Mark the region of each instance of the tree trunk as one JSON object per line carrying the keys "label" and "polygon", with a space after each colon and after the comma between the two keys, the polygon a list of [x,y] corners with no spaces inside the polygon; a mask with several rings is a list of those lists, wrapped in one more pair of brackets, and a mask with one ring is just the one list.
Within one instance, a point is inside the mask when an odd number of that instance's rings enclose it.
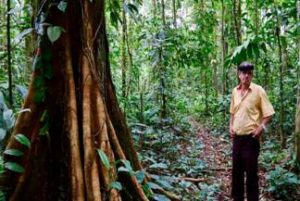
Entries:
{"label": "tree trunk", "polygon": [[[127,74],[127,64],[126,47],[126,42],[127,24],[126,13],[124,9],[124,6],[122,6],[122,37],[121,50],[122,58],[121,56],[122,62],[121,61],[122,68],[121,66],[122,72],[122,97],[124,101],[124,106],[123,110],[125,114],[126,111],[127,99]],[[122,0],[122,5],[126,4],[125,0]]]}
{"label": "tree trunk", "polygon": [[[33,74],[28,96],[22,108],[29,108],[30,112],[20,113],[13,132],[5,149],[18,149],[24,152],[24,157],[13,157],[5,156],[5,161],[13,161],[22,165],[25,169],[23,173],[17,173],[7,170],[1,179],[0,184],[6,192],[9,200],[85,200],[89,201],[118,200],[148,200],[136,178],[126,173],[117,173],[117,167],[123,164],[115,162],[129,160],[134,170],[140,170],[141,166],[138,159],[129,130],[117,102],[114,87],[112,83],[108,58],[108,44],[106,36],[104,12],[104,1],[97,1],[78,0],[69,2],[65,13],[58,10],[56,6],[45,5],[49,12],[47,22],[53,25],[62,27],[65,31],[55,43],[51,44],[46,36],[40,36],[40,44],[37,50],[35,70]],[[31,145],[28,150],[14,138],[19,132],[31,140]],[[105,168],[103,161],[97,155],[97,150],[102,150],[108,158],[110,166]],[[114,181],[118,181],[123,185],[123,190],[110,189],[109,185]],[[41,127],[49,126],[48,131],[43,135]]]}
{"label": "tree trunk", "polygon": [[241,43],[241,4],[240,0],[233,0],[233,14],[235,27],[236,37],[236,41],[238,47]]}
{"label": "tree trunk", "polygon": [[163,27],[167,26],[166,25],[165,12],[165,5],[164,0],[161,0],[161,11],[162,19]]}
{"label": "tree trunk", "polygon": [[156,17],[157,13],[157,4],[156,0],[152,0],[153,14],[154,17]]}
{"label": "tree trunk", "polygon": [[227,78],[226,74],[227,75],[225,67],[225,63],[226,49],[225,32],[225,9],[224,0],[221,1],[222,5],[221,23],[221,46],[222,44],[221,53],[221,69],[222,83],[224,83],[220,86],[222,86],[222,94],[223,96],[226,92],[226,87],[227,89],[226,82]]}
{"label": "tree trunk", "polygon": [[176,29],[177,27],[177,15],[176,4],[176,0],[172,0],[173,15],[173,24]]}
{"label": "tree trunk", "polygon": [[[298,166],[298,172],[300,172],[300,80],[300,67],[298,64],[297,70],[298,74],[297,72],[298,88],[297,87],[298,95],[296,108],[295,125],[296,125],[295,130],[295,135],[296,143],[295,141],[296,153],[296,163]],[[298,24],[300,21],[300,1],[298,1],[297,4],[297,16]],[[300,58],[300,52],[299,47],[298,50],[298,61]],[[300,38],[298,38],[298,47],[300,46]]]}
{"label": "tree trunk", "polygon": [[[164,48],[163,49],[164,38],[161,38],[161,44],[159,48],[159,56],[160,74],[160,92],[161,100],[160,117],[161,119],[165,119],[167,115],[167,108],[166,91],[166,83],[165,78],[166,80],[165,71],[163,56]],[[166,28],[165,9],[165,5],[164,0],[161,0],[161,17],[163,26],[163,30],[164,32]]]}
{"label": "tree trunk", "polygon": [[295,136],[296,142],[295,140],[296,154],[296,163],[298,167],[298,171],[300,170],[299,165],[300,167],[300,90],[298,90],[297,106],[296,110],[295,123]]}
{"label": "tree trunk", "polygon": [[[286,146],[286,138],[284,132],[284,127],[283,127],[285,120],[284,107],[283,102],[284,104],[283,77],[283,67],[284,69],[283,59],[282,44],[280,38],[280,21],[277,8],[279,7],[275,6],[276,18],[276,24],[277,22],[276,31],[276,36],[278,47],[279,66],[279,81],[280,99],[280,127],[279,131],[281,140],[281,144],[282,148],[285,148]],[[274,4],[276,5],[275,2],[274,0]]]}
{"label": "tree trunk", "polygon": [[9,93],[9,98],[8,96],[9,102],[11,107],[13,107],[13,100],[12,89],[13,91],[12,82],[12,72],[11,55],[11,41],[10,24],[10,18],[11,14],[9,14],[9,12],[11,9],[11,4],[10,0],[7,0],[7,8],[6,23],[6,27],[7,31],[6,36],[7,34],[7,61],[8,75]]}

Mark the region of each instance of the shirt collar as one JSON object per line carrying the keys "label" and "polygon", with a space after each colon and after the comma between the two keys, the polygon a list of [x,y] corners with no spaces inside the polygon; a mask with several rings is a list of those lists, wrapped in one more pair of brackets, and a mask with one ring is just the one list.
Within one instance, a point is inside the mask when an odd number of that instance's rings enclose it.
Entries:
{"label": "shirt collar", "polygon": [[[253,88],[253,83],[251,82],[249,88],[251,92]],[[241,85],[240,83],[237,87],[238,91],[239,90],[241,89]]]}

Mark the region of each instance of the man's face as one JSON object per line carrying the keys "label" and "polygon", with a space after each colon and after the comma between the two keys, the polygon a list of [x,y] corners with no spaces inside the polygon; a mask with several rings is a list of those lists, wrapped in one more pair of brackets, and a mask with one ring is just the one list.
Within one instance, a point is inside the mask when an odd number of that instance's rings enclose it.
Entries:
{"label": "man's face", "polygon": [[249,85],[251,83],[253,76],[253,71],[251,70],[245,70],[241,71],[242,70],[238,71],[238,76],[242,85],[243,84]]}

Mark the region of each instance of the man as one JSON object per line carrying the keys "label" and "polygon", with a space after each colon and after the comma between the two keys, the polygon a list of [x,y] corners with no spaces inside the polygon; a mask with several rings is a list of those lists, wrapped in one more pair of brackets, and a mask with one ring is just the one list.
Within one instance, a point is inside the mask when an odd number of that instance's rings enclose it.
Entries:
{"label": "man", "polygon": [[260,137],[270,121],[272,116],[275,112],[267,96],[265,91],[262,87],[251,82],[253,77],[253,72],[254,66],[248,62],[242,62],[238,67],[238,75],[240,82],[238,86],[233,89],[231,100],[230,111],[231,115],[230,118],[230,134],[233,139],[232,168],[232,196],[234,201],[244,201],[244,173],[246,173],[246,183],[247,201],[259,201],[258,178],[258,158],[260,146],[259,141]]}

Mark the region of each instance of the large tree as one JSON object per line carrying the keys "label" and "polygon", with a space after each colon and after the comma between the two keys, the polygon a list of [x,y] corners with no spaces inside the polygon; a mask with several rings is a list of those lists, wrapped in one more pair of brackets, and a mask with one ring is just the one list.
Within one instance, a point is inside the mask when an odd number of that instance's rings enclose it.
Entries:
{"label": "large tree", "polygon": [[[24,109],[31,109],[20,114],[12,134],[7,143],[6,150],[18,149],[25,153],[23,157],[5,155],[5,161],[12,162],[9,164],[21,164],[24,168],[22,174],[7,170],[1,179],[0,184],[10,200],[134,200],[148,200],[136,178],[127,173],[116,171],[118,166],[128,160],[135,171],[141,169],[130,133],[118,104],[111,78],[108,56],[108,46],[105,25],[104,0],[90,0],[54,1],[43,1],[36,22],[37,31],[39,35],[33,74],[28,94],[23,106]],[[20,134],[26,136],[31,142],[30,149],[21,143]],[[122,185],[124,190],[120,191],[108,186],[118,180]],[[97,150],[102,157],[101,161],[97,154]],[[106,156],[109,161],[110,166],[105,161]],[[61,36],[55,41],[61,31]]]}

